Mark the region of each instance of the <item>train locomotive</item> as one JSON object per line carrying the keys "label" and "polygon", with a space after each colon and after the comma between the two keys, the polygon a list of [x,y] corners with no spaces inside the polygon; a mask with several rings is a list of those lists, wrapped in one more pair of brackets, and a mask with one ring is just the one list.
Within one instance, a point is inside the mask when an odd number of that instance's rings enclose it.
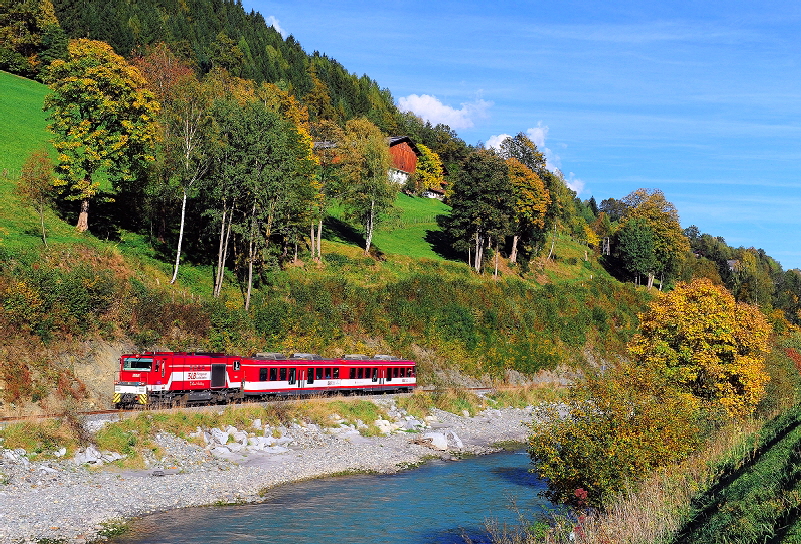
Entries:
{"label": "train locomotive", "polygon": [[117,408],[147,405],[158,406],[173,406],[204,403],[211,404],[222,404],[250,399],[314,394],[368,392],[403,392],[413,390],[416,386],[415,362],[387,355],[368,356],[359,354],[347,355],[338,359],[326,359],[316,354],[296,353],[289,356],[279,353],[259,353],[249,357],[242,357],[216,353],[146,352],[139,354],[125,354],[121,356],[114,388],[113,404]]}

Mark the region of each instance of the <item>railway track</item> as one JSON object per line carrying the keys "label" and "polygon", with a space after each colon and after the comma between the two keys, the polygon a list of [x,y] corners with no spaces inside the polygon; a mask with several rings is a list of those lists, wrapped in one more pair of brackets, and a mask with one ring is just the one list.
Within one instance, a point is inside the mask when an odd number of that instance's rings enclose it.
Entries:
{"label": "railway track", "polygon": [[[252,401],[247,401],[239,403],[223,404],[201,404],[178,407],[166,407],[154,405],[148,405],[133,409],[109,409],[78,412],[78,416],[91,419],[105,419],[101,416],[125,416],[148,412],[188,410],[216,410],[229,406],[241,406],[247,404],[264,404],[280,402],[298,402],[317,397],[314,395],[309,396]],[[30,415],[18,417],[12,416],[0,417],[0,429],[8,424],[26,421],[36,421],[63,417],[63,414],[43,414],[41,415]],[[362,398],[366,399],[373,398],[401,397],[408,396],[414,393],[393,393],[384,395],[368,394],[352,394],[347,396],[351,398]],[[468,387],[463,389],[478,394],[484,394],[492,392],[495,388],[483,387]],[[435,387],[425,386],[416,388],[421,391],[434,391]],[[335,396],[329,396],[326,398],[335,398]]]}

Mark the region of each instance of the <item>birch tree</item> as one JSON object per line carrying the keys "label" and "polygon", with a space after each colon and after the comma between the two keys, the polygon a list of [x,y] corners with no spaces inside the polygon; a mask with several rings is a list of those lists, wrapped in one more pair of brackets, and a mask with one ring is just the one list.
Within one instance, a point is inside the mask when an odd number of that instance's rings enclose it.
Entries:
{"label": "birch tree", "polygon": [[399,189],[397,185],[390,181],[388,173],[391,163],[388,142],[379,129],[367,119],[362,118],[347,121],[342,143],[340,147],[343,174],[339,194],[349,215],[358,220],[362,227],[365,238],[364,254],[368,255],[372,242],[373,234],[382,214],[391,208]]}

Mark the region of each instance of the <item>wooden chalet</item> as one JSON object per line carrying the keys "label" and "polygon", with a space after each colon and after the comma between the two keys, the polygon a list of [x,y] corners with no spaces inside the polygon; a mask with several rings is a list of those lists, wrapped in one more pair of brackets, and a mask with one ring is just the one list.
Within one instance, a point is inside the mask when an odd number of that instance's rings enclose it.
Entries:
{"label": "wooden chalet", "polygon": [[392,137],[388,138],[389,148],[393,163],[389,173],[390,179],[402,185],[406,183],[415,170],[420,152],[415,143],[406,135],[401,137]]}

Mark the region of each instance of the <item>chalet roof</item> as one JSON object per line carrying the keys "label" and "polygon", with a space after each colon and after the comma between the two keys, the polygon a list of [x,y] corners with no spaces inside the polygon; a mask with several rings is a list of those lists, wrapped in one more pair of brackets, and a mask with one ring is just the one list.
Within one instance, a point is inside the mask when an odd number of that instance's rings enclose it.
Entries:
{"label": "chalet roof", "polygon": [[410,146],[417,156],[421,156],[421,152],[412,139],[407,136],[395,136],[387,138],[390,148],[391,147],[405,142]]}

